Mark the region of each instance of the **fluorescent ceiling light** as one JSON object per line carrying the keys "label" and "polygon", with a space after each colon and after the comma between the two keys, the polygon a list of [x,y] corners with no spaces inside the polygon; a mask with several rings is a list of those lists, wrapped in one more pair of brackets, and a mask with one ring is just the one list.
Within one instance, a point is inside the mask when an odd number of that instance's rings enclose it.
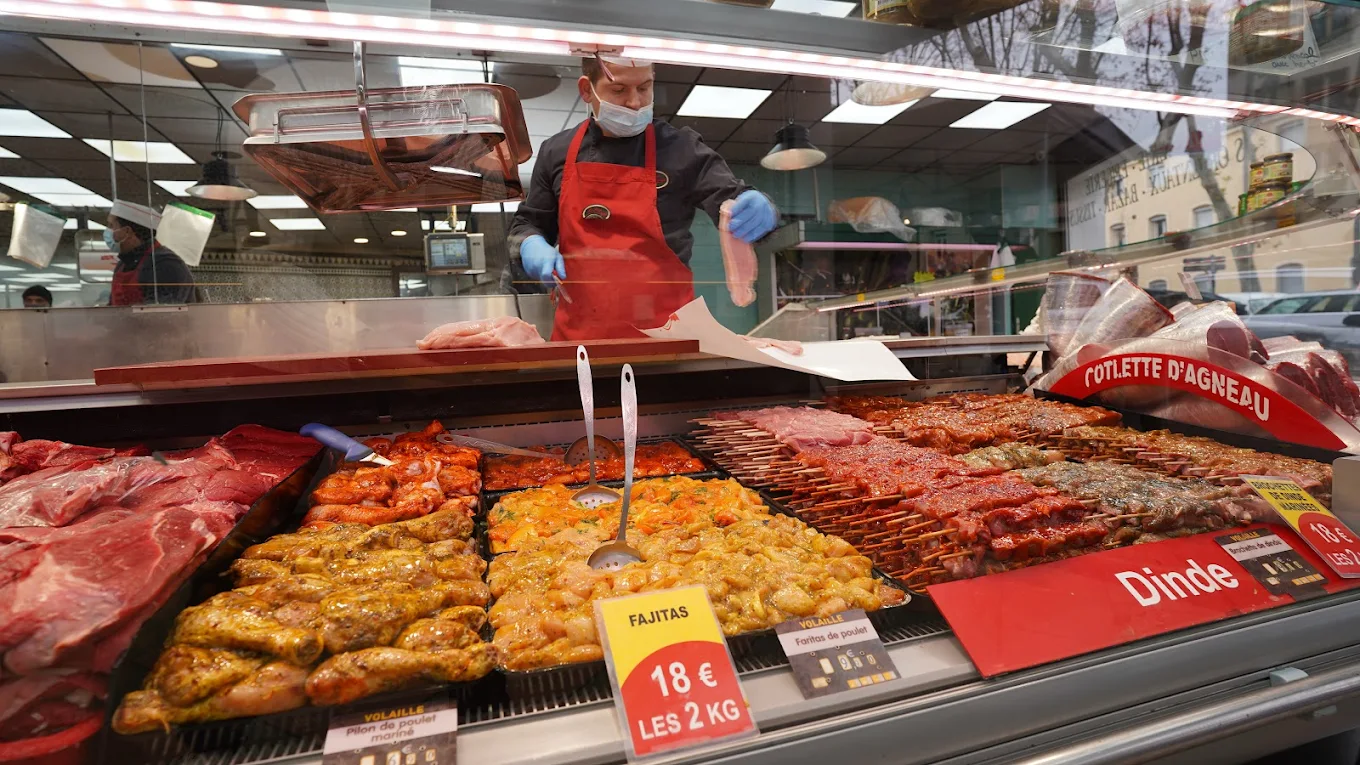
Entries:
{"label": "fluorescent ceiling light", "polygon": [[67,271],[75,271],[78,267],[76,263],[52,263],[49,265],[53,268],[61,269]]}
{"label": "fluorescent ceiling light", "polygon": [[835,0],[775,0],[772,6],[772,10],[777,10],[842,18],[848,16],[859,4],[852,2],[843,2]]}
{"label": "fluorescent ceiling light", "polygon": [[20,158],[19,155],[0,146],[0,159],[15,159]]}
{"label": "fluorescent ceiling light", "polygon": [[[451,231],[452,229],[449,223],[445,220],[436,220],[434,223],[434,231]],[[422,229],[426,231],[430,231],[430,220],[422,220],[421,223]]]}
{"label": "fluorescent ceiling light", "polygon": [[187,189],[192,186],[196,185],[198,181],[158,180],[153,182],[167,192],[175,196],[188,196]]}
{"label": "fluorescent ceiling light", "polygon": [[1003,129],[1009,127],[1050,107],[1050,103],[1016,102],[992,102],[955,122],[950,126],[956,128],[985,129]]}
{"label": "fluorescent ceiling light", "polygon": [[9,281],[18,282],[32,282],[36,283],[65,281],[69,278],[66,274],[51,273],[24,273],[6,277]]}
{"label": "fluorescent ceiling light", "polygon": [[828,123],[882,125],[895,117],[917,102],[915,99],[904,103],[878,106],[869,106],[850,101],[842,103],[821,121]]}
{"label": "fluorescent ceiling light", "polygon": [[188,49],[257,55],[266,56],[281,56],[283,52],[279,49],[212,45],[188,43],[172,43],[169,47],[179,49]]}
{"label": "fluorescent ceiling light", "polygon": [[431,170],[436,172],[448,174],[454,174],[475,177],[481,177],[482,173],[449,166],[431,166]]}
{"label": "fluorescent ceiling light", "polygon": [[0,176],[0,185],[4,185],[58,207],[109,207],[112,203],[107,199],[72,181],[61,178],[48,178]]}
{"label": "fluorescent ceiling light", "polygon": [[50,292],[76,292],[81,291],[82,287],[78,284],[55,284],[48,287]]}
{"label": "fluorescent ceiling light", "polygon": [[407,232],[404,230],[394,230],[389,233],[393,236],[397,236],[398,237],[407,235]]}
{"label": "fluorescent ceiling light", "polygon": [[934,98],[960,100],[993,101],[999,97],[1000,94],[969,91],[946,89],[939,89],[930,94]]}
{"label": "fluorescent ceiling light", "polygon": [[352,240],[356,244],[365,244],[369,243],[369,239],[364,237],[359,237]]}
{"label": "fluorescent ceiling light", "polygon": [[86,144],[117,161],[163,164],[195,164],[194,160],[172,143],[164,142],[151,142],[96,139],[82,139]]}
{"label": "fluorescent ceiling light", "polygon": [[[484,83],[484,79],[482,61],[470,59],[446,59],[399,56],[398,60],[401,83],[403,87],[421,87],[446,85]],[[488,72],[494,72],[495,66],[494,62],[487,62]]]}
{"label": "fluorescent ceiling light", "polygon": [[502,204],[505,212],[510,213],[516,212],[520,204],[519,200],[500,203],[485,203],[473,204],[471,207],[471,212],[476,213],[498,213],[502,211]]}
{"label": "fluorescent ceiling light", "polygon": [[26,269],[18,266],[8,265],[0,263],[0,273],[13,272],[22,272]]}
{"label": "fluorescent ceiling light", "polygon": [[30,111],[20,109],[0,108],[0,135],[23,137],[54,138],[71,138],[70,134],[53,125]]}
{"label": "fluorescent ceiling light", "polygon": [[294,195],[259,195],[246,201],[256,209],[306,209],[307,205],[303,200]]}
{"label": "fluorescent ceiling light", "polygon": [[258,230],[253,231],[249,232],[249,236],[258,238],[262,238],[267,236],[267,232]]}
{"label": "fluorescent ceiling light", "polygon": [[108,227],[103,224],[99,223],[93,220],[87,220],[87,229],[93,231],[102,231]]}
{"label": "fluorescent ceiling light", "polygon": [[287,231],[325,230],[324,224],[317,218],[290,218],[270,219],[270,223],[280,230]]}
{"label": "fluorescent ceiling light", "polygon": [[771,95],[771,90],[695,85],[678,111],[679,116],[745,119]]}

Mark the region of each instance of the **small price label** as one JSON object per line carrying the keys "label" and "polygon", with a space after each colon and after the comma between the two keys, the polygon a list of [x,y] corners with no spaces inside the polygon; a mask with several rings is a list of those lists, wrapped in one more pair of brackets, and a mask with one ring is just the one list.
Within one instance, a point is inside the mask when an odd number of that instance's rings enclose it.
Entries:
{"label": "small price label", "polygon": [[627,732],[631,760],[758,733],[705,588],[696,586],[596,601],[595,610],[620,719]]}
{"label": "small price label", "polygon": [[804,619],[782,623],[775,628],[804,698],[811,698],[865,687],[897,679],[898,674],[879,636],[863,610],[856,609],[829,617]]}
{"label": "small price label", "polygon": [[412,696],[408,701],[358,704],[334,712],[323,747],[322,765],[454,765],[456,761],[457,704],[443,692]]}
{"label": "small price label", "polygon": [[1273,595],[1291,595],[1296,601],[1327,594],[1322,585],[1328,580],[1282,538],[1266,529],[1251,529],[1215,537],[1215,541]]}
{"label": "small price label", "polygon": [[1243,476],[1244,480],[1283,517],[1287,523],[1309,544],[1337,575],[1343,578],[1360,578],[1360,538],[1314,498],[1291,480],[1261,476]]}

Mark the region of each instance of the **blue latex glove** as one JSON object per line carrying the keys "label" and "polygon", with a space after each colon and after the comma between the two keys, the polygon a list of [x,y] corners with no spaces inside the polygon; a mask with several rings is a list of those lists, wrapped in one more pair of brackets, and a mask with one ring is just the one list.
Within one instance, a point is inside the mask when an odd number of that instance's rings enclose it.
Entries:
{"label": "blue latex glove", "polygon": [[520,248],[521,263],[527,273],[549,287],[554,286],[553,275],[555,271],[559,278],[566,279],[564,260],[558,249],[549,244],[542,235],[532,235],[523,241]]}
{"label": "blue latex glove", "polygon": [[730,222],[730,233],[745,242],[751,243],[763,237],[774,229],[778,222],[778,212],[768,197],[756,190],[748,190],[737,197],[733,207]]}

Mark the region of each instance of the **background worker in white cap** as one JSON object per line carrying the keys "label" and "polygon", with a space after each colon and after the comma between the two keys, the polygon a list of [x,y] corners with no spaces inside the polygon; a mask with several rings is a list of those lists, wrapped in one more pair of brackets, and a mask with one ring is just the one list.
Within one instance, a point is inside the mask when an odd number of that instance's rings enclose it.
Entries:
{"label": "background worker in white cap", "polygon": [[639,60],[586,58],[577,88],[592,114],[578,126],[543,141],[526,199],[519,207],[510,232],[524,271],[550,288],[561,281],[553,329],[553,340],[642,337],[641,329],[663,326],[672,312],[694,299],[693,278],[689,265],[693,244],[691,228],[696,210],[703,209],[717,224],[723,202],[735,200],[729,231],[748,243],[766,236],[778,223],[778,212],[768,197],[736,178],[726,162],[691,129],[675,127],[653,117],[653,65]]}
{"label": "background worker in white cap", "polygon": [[159,226],[161,215],[150,207],[119,200],[112,205],[104,235],[105,244],[119,256],[110,293],[110,305],[171,304],[195,302],[196,290],[192,274],[184,261],[168,249],[156,245],[153,230]]}

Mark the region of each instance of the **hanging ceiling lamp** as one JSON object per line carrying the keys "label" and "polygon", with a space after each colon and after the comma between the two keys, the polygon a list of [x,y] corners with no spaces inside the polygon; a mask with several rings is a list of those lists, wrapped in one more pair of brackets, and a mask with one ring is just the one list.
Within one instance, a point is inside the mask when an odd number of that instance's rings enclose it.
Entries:
{"label": "hanging ceiling lamp", "polygon": [[775,144],[766,156],[762,158],[761,165],[767,169],[785,171],[793,171],[813,168],[823,163],[828,155],[813,144],[807,127],[791,122],[775,133]]}
{"label": "hanging ceiling lamp", "polygon": [[225,111],[219,107],[218,112],[217,139],[217,150],[213,152],[213,159],[203,165],[201,177],[197,184],[188,188],[187,193],[196,198],[221,201],[243,201],[257,196],[258,192],[248,187],[236,177],[222,148],[222,130]]}

